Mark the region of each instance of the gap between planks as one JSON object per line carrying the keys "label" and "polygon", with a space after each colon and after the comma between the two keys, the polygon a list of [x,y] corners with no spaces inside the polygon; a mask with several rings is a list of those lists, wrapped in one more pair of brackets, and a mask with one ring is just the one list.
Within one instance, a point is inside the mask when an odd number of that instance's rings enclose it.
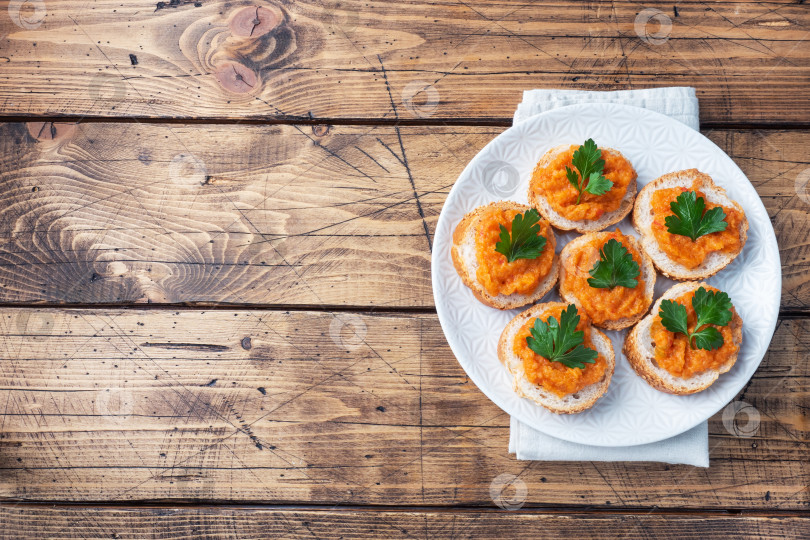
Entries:
{"label": "gap between planks", "polygon": [[[89,124],[94,123],[192,125],[326,125],[338,126],[421,127],[512,127],[513,121],[511,117],[489,119],[449,117],[444,118],[404,119],[337,118],[300,116],[281,116],[264,119],[255,118],[177,117],[118,117],[59,115],[0,115],[0,123],[24,123],[32,121],[42,122],[75,123]],[[713,121],[701,123],[700,128],[705,129],[752,131],[771,131],[810,130],[810,122],[734,122]]]}
{"label": "gap between planks", "polygon": [[[374,306],[352,305],[314,304],[255,304],[221,303],[212,304],[200,303],[184,303],[180,304],[162,303],[75,303],[68,304],[48,303],[0,303],[0,309],[45,309],[68,310],[100,310],[109,309],[143,311],[247,311],[270,312],[342,312],[366,314],[422,314],[431,315],[437,313],[436,308],[432,306]],[[797,309],[780,309],[778,317],[782,319],[802,319],[810,317],[810,309],[805,310]]]}
{"label": "gap between planks", "polygon": [[[456,506],[416,505],[390,505],[378,504],[370,505],[318,504],[271,504],[249,503],[225,500],[221,501],[208,501],[202,504],[194,500],[171,499],[162,502],[114,501],[51,502],[47,501],[16,501],[6,500],[0,501],[0,509],[18,507],[58,509],[115,509],[120,510],[159,509],[173,509],[178,508],[216,511],[221,509],[252,511],[258,510],[271,511],[323,512],[328,511],[406,513],[482,513],[503,514],[504,509],[488,506],[460,505]],[[524,515],[602,516],[631,515],[640,513],[651,516],[723,517],[740,516],[755,518],[810,518],[810,510],[773,509],[767,510],[754,510],[747,508],[724,507],[720,508],[654,508],[617,505],[611,508],[597,507],[590,505],[528,505],[506,512]]]}

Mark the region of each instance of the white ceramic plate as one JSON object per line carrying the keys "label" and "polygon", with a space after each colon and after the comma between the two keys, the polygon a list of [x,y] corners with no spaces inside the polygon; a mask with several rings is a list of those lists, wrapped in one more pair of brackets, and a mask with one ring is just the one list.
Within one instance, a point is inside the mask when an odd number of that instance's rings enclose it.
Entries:
{"label": "white ceramic plate", "polygon": [[[450,193],[440,215],[435,236],[432,261],[432,282],[437,311],[444,333],[461,366],[480,389],[499,407],[525,424],[547,434],[568,441],[603,446],[627,446],[654,442],[680,434],[712,416],[731,400],[755,372],[766,351],[776,325],[781,291],[781,268],[775,234],[763,204],[747,177],[720,148],[696,131],[664,115],[641,108],[615,104],[596,103],[567,106],[532,117],[506,130],[481,150],[461,174]],[[608,391],[591,409],[579,414],[557,415],[513,393],[510,376],[498,360],[496,349],[501,330],[520,310],[502,312],[482,305],[458,277],[451,260],[452,232],[464,214],[485,203],[505,199],[527,204],[528,181],[537,161],[549,148],[561,144],[579,144],[592,137],[600,147],[614,147],[630,160],[638,173],[638,189],[664,173],[695,167],[708,174],[742,205],[750,225],[745,249],[729,266],[707,282],[727,292],[743,320],[743,343],[736,365],[705,391],[689,396],[674,396],[655,390],[635,374],[620,350],[627,331],[609,332],[616,354],[616,370]],[[656,298],[675,282],[659,276],[656,285]],[[637,236],[628,218],[617,225],[624,233]],[[558,233],[558,251],[577,233]],[[541,301],[559,300],[556,289]]]}

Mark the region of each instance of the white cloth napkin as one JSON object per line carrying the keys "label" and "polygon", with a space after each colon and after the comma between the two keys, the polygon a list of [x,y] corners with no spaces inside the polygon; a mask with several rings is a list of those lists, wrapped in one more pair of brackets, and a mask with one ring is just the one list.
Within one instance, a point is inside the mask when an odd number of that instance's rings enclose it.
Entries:
{"label": "white cloth napkin", "polygon": [[[509,452],[515,453],[518,460],[576,461],[645,461],[686,464],[702,467],[709,467],[708,432],[707,421],[686,432],[661,442],[625,447],[600,447],[568,442],[541,433],[511,417]],[[666,88],[602,92],[538,89],[524,92],[523,101],[519,104],[513,119],[515,123],[554,108],[585,102],[612,102],[647,108],[670,116],[694,129],[699,129],[698,102],[694,87],[670,87]]]}

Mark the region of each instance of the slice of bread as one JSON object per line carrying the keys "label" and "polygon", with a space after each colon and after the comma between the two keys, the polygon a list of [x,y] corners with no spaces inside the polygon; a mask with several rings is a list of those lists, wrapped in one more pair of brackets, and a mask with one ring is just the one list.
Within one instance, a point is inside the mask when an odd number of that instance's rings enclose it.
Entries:
{"label": "slice of bread", "polygon": [[[633,325],[644,316],[653,300],[656,273],[651,259],[645,253],[637,239],[631,236],[625,236],[626,242],[639,253],[642,263],[640,267],[641,273],[638,280],[644,280],[645,309],[634,317],[623,317],[612,320],[608,320],[594,326],[610,330],[619,330]],[[596,232],[583,235],[569,242],[562,250],[560,254],[560,271],[559,288],[560,296],[567,302],[576,304],[579,310],[580,303],[575,293],[565,285],[566,269],[566,263],[575,253],[579,249],[597,239],[603,241],[611,233],[603,232]],[[590,268],[581,270],[588,272]]]}
{"label": "slice of bread", "polygon": [[[702,286],[709,287],[707,283],[689,282],[675,284],[656,301],[650,314],[639,322],[628,334],[624,342],[623,351],[633,369],[646,381],[655,388],[664,392],[681,395],[691,394],[704,390],[716,381],[720,374],[729,371],[736,361],[738,355],[734,354],[728,361],[716,369],[709,370],[686,379],[673,375],[658,365],[654,359],[655,347],[650,334],[652,322],[659,312],[661,303],[665,299],[673,300],[685,294]],[[733,342],[739,347],[742,343],[742,320],[734,309],[732,320],[728,323],[731,327]]]}
{"label": "slice of bread", "polygon": [[[665,174],[646,185],[639,193],[635,201],[632,219],[634,227],[642,237],[642,246],[660,272],[674,280],[696,280],[705,279],[717,273],[730,263],[742,250],[747,239],[748,222],[740,205],[728,197],[725,190],[715,184],[710,176],[695,169],[690,169]],[[652,204],[652,194],[659,189],[681,187],[691,189],[695,180],[700,180],[703,185],[700,188],[708,202],[727,207],[732,207],[739,211],[743,216],[739,229],[741,244],[739,251],[732,253],[715,252],[708,255],[700,266],[691,269],[671,259],[658,245],[652,230],[653,219]]]}
{"label": "slice of bread", "polygon": [[[528,195],[529,203],[545,218],[555,227],[561,230],[574,230],[581,233],[599,231],[622,220],[631,212],[637,189],[635,178],[629,185],[618,209],[603,215],[597,220],[579,221],[571,220],[566,218],[554,210],[543,196],[532,189],[530,180]],[[546,152],[536,165],[535,169],[544,167],[561,153],[568,150],[572,145],[562,145],[553,148]],[[614,154],[624,157],[617,150],[609,148],[601,148],[601,152]]]}
{"label": "slice of bread", "polygon": [[514,377],[513,390],[521,397],[529,399],[551,411],[558,414],[568,414],[581,412],[592,407],[607,390],[615,368],[615,357],[610,339],[603,333],[593,327],[591,330],[591,339],[597,351],[606,359],[607,365],[605,375],[601,381],[590,385],[575,393],[562,398],[540,386],[531,383],[526,377],[522,360],[514,354],[513,346],[516,334],[529,319],[539,316],[546,310],[558,306],[566,308],[567,304],[556,302],[537,304],[522,312],[509,322],[502,333],[498,345],[498,355],[500,360]]}
{"label": "slice of bread", "polygon": [[[477,280],[478,261],[476,253],[475,236],[476,227],[479,219],[486,209],[496,206],[506,210],[513,209],[522,213],[531,209],[528,206],[508,201],[500,201],[479,207],[465,215],[454,231],[451,252],[452,259],[456,270],[466,286],[470,288],[477,299],[488,306],[503,310],[521,307],[538,301],[555,286],[559,273],[559,256],[555,253],[550,271],[546,277],[539,282],[535,290],[530,294],[515,293],[508,295],[500,294],[496,296],[491,295]],[[554,250],[557,242],[550,227],[545,249]]]}

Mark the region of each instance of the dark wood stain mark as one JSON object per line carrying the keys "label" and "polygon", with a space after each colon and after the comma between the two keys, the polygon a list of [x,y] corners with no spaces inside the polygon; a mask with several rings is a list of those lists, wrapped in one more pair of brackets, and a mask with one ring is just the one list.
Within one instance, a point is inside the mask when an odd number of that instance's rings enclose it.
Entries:
{"label": "dark wood stain mark", "polygon": [[161,1],[157,2],[155,12],[167,8],[176,8],[182,5],[192,4],[196,7],[201,7],[202,4],[199,2],[194,2],[186,0],[170,0],[167,2]]}
{"label": "dark wood stain mark", "polygon": [[145,342],[140,345],[142,347],[152,347],[170,349],[180,349],[202,351],[224,351],[229,350],[229,347],[223,345],[207,344],[183,343],[159,343]]}

